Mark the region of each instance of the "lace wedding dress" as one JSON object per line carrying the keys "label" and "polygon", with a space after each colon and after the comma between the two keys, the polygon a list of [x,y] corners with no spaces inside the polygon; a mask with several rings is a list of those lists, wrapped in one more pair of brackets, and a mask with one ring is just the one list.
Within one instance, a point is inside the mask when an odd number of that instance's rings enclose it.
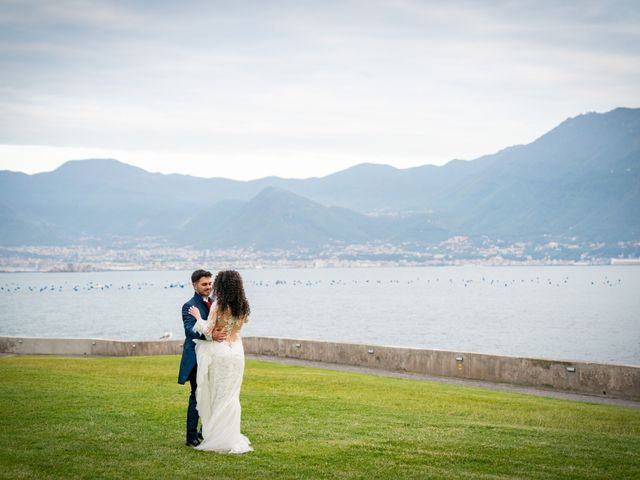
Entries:
{"label": "lace wedding dress", "polygon": [[197,359],[197,383],[196,396],[197,408],[202,424],[202,434],[204,439],[195,449],[238,454],[253,451],[249,439],[240,433],[241,409],[239,397],[244,372],[244,352],[242,342],[237,329],[232,330],[233,324],[227,325],[228,337],[234,340],[221,342],[211,341],[211,332],[215,319],[211,318],[205,321],[197,320],[194,330],[205,335],[208,340],[194,340]]}

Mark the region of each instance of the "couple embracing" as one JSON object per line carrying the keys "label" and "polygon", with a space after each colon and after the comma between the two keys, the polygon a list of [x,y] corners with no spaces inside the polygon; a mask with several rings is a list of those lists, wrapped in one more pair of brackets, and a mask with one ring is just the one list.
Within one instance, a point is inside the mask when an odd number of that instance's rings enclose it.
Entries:
{"label": "couple embracing", "polygon": [[[195,294],[182,308],[182,315],[185,331],[185,338],[178,380],[180,384],[190,383],[191,390],[187,414],[186,444],[196,449],[227,453],[245,453],[253,450],[247,437],[240,433],[241,410],[239,396],[244,370],[244,352],[239,331],[248,320],[250,308],[246,298],[240,274],[235,271],[220,271],[212,282],[212,273],[204,270],[195,270],[191,278]],[[198,431],[198,418],[203,426]]]}

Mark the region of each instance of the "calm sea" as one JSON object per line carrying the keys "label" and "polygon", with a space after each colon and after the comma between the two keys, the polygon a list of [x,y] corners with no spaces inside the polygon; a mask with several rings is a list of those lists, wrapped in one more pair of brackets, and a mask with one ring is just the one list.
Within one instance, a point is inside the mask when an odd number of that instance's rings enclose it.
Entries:
{"label": "calm sea", "polygon": [[[441,349],[511,355],[640,365],[640,268],[631,266],[588,267],[452,267],[353,269],[259,269],[242,271],[252,311],[251,319],[243,331],[245,336],[274,336]],[[175,340],[184,337],[180,313],[181,305],[194,294],[189,281],[190,272],[160,271],[154,272],[48,273],[44,274],[0,274],[0,335],[20,336],[79,337],[142,340],[157,339],[169,331]]]}

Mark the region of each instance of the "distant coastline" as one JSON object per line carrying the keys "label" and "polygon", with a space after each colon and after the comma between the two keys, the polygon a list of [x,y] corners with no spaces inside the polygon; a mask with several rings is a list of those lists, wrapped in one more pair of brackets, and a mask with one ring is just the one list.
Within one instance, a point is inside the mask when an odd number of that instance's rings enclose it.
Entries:
{"label": "distant coastline", "polygon": [[640,259],[598,259],[588,262],[565,260],[510,261],[496,258],[479,260],[460,260],[429,262],[417,262],[369,261],[365,260],[349,261],[337,259],[319,260],[292,260],[262,261],[238,259],[234,260],[221,260],[197,259],[187,262],[178,262],[168,260],[165,264],[161,261],[150,264],[122,263],[84,263],[42,262],[36,266],[30,267],[7,265],[0,266],[0,273],[71,273],[155,271],[180,271],[191,270],[197,266],[203,265],[218,269],[231,268],[243,270],[262,269],[321,269],[344,268],[390,268],[453,267],[477,266],[488,267],[522,267],[569,266],[574,267],[597,266],[640,266]]}
{"label": "distant coastline", "polygon": [[264,268],[376,268],[466,266],[567,266],[640,265],[640,258],[637,258],[638,244],[630,241],[625,255],[615,252],[603,244],[588,246],[575,243],[549,242],[539,244],[531,242],[498,242],[479,245],[468,237],[458,236],[430,246],[397,246],[381,243],[329,245],[314,250],[298,248],[263,250],[248,248],[202,249],[164,245],[152,242],[134,245],[93,246],[89,245],[49,246],[0,246],[0,272],[7,273],[30,272],[66,272],[190,270],[199,265],[207,265],[213,268],[257,269]]}
{"label": "distant coastline", "polygon": [[611,265],[640,265],[640,258],[612,258],[611,261]]}

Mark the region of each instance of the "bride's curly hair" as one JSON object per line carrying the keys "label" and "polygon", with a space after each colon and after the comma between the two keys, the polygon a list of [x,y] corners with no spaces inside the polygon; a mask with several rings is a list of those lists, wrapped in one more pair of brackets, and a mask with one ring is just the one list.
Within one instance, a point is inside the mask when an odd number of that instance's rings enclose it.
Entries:
{"label": "bride's curly hair", "polygon": [[229,311],[233,317],[239,318],[246,321],[250,313],[250,307],[245,295],[242,279],[239,272],[232,270],[221,271],[216,275],[213,286],[213,289],[216,300],[219,313],[223,315]]}

